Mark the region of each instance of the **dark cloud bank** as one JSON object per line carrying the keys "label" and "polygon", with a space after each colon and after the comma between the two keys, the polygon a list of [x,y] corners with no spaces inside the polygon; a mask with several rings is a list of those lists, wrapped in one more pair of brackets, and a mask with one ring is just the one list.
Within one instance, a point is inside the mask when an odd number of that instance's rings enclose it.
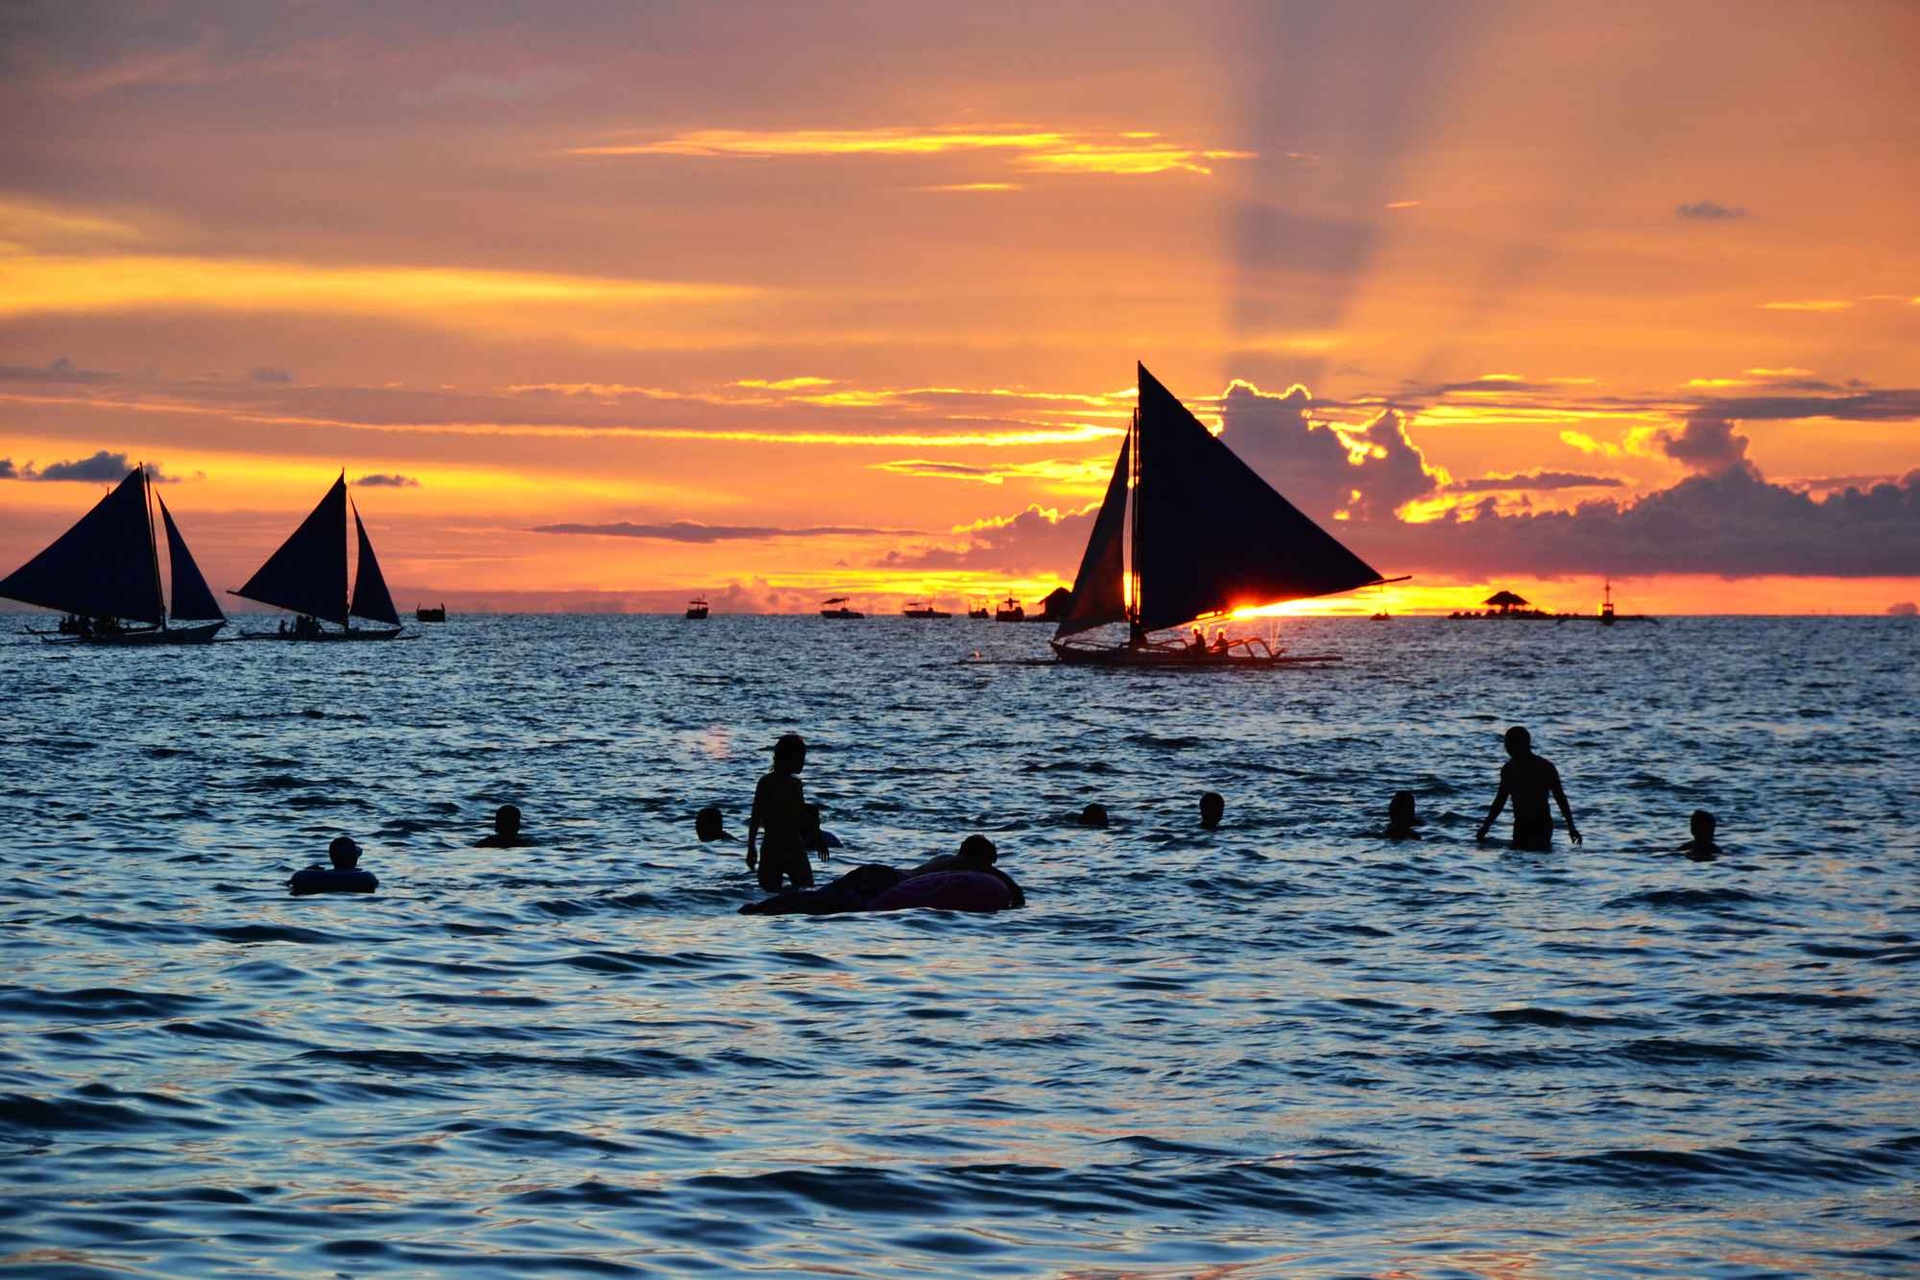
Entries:
{"label": "dark cloud bank", "polygon": [[[31,462],[16,465],[12,459],[0,459],[0,480],[20,480],[24,481],[113,483],[123,479],[133,468],[134,464],[125,453],[112,452],[102,449],[88,457],[76,460],[54,462],[36,470]],[[147,463],[146,468],[149,478],[156,483],[176,483],[178,478],[165,475],[157,463]]]}
{"label": "dark cloud bank", "polygon": [[[1748,439],[1737,430],[1739,417],[1779,420],[1820,417],[1880,420],[1920,416],[1920,395],[1909,391],[1868,392],[1840,397],[1758,397],[1702,401],[1678,426],[1654,433],[1650,446],[1691,473],[1677,483],[1633,501],[1598,496],[1567,511],[1526,510],[1527,492],[1619,488],[1619,477],[1550,471],[1442,483],[1408,433],[1405,416],[1390,408],[1348,438],[1308,417],[1310,398],[1301,388],[1273,395],[1236,383],[1220,403],[1225,441],[1291,500],[1386,573],[1439,572],[1490,577],[1502,574],[1665,573],[1903,576],[1920,574],[1920,469],[1896,480],[1839,488],[1822,499],[1768,481],[1747,458]],[[963,546],[889,554],[886,567],[1074,573],[1093,512],[1057,513],[1033,509],[965,531]],[[1423,523],[1404,522],[1393,513],[1410,500],[1475,495],[1443,518]],[[1349,460],[1356,445],[1366,451],[1358,466]]]}

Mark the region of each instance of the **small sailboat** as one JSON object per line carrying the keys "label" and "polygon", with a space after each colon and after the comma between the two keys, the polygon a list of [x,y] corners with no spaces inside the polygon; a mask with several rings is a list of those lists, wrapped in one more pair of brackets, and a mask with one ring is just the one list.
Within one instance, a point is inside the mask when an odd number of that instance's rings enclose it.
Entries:
{"label": "small sailboat", "polygon": [[[243,587],[229,593],[296,614],[292,624],[283,621],[278,632],[255,633],[245,638],[254,640],[363,641],[391,640],[402,633],[397,612],[357,508],[349,498],[343,472],[312,512]],[[349,597],[346,517],[351,508],[357,540],[358,565]],[[378,628],[353,628],[353,618],[385,624]],[[340,630],[328,630],[322,622],[334,623]]]}
{"label": "small sailboat", "polygon": [[864,619],[865,613],[849,608],[849,597],[840,597],[828,598],[819,612],[822,618],[837,620],[853,620]]}
{"label": "small sailboat", "polygon": [[903,613],[906,618],[923,620],[948,619],[952,617],[952,613],[935,608],[932,602],[910,602]]}
{"label": "small sailboat", "polygon": [[1010,593],[995,612],[995,620],[1001,622],[1021,622],[1027,620],[1023,605]]}
{"label": "small sailboat", "polygon": [[710,613],[708,602],[703,599],[694,599],[689,602],[684,615],[686,620],[707,620]]}
{"label": "small sailboat", "polygon": [[[1151,633],[1228,615],[1238,609],[1340,593],[1389,581],[1297,509],[1216,438],[1142,364],[1138,369],[1138,403],[1077,573],[1070,602],[1051,642],[1059,661],[1071,664],[1167,667],[1289,663],[1330,660],[1280,655],[1260,637],[1229,638],[1222,630],[1208,646],[1196,626],[1193,642],[1154,640]],[[1129,633],[1124,643],[1097,645],[1073,638],[1107,625],[1125,623]]]}
{"label": "small sailboat", "polygon": [[[64,612],[56,633],[42,635],[47,641],[122,647],[209,643],[226,621],[163,500],[155,493],[142,463],[62,536],[0,583],[0,597]],[[171,582],[171,610],[164,599],[151,505],[158,504],[167,545]]]}

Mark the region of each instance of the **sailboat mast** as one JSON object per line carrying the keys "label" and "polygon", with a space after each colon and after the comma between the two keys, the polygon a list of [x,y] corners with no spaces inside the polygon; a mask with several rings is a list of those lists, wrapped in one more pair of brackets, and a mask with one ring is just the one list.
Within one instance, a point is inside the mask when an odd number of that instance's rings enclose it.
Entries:
{"label": "sailboat mast", "polygon": [[141,477],[143,500],[143,512],[146,522],[147,547],[154,585],[155,599],[162,602],[161,617],[161,628],[165,629],[167,616],[166,599],[163,592],[153,511],[152,480],[143,461],[138,464]]}
{"label": "sailboat mast", "polygon": [[1136,404],[1129,427],[1129,470],[1126,514],[1128,533],[1124,541],[1123,595],[1128,624],[1137,623],[1140,616],[1140,584],[1137,568],[1140,523],[1137,494],[1142,474],[1141,467],[1140,410]]}

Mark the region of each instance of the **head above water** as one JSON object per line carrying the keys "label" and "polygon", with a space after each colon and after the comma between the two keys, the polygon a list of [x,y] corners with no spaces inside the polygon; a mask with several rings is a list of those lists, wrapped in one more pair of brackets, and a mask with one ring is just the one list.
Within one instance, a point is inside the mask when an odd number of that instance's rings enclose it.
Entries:
{"label": "head above water", "polygon": [[498,808],[494,816],[494,828],[497,834],[504,836],[516,836],[521,829],[522,813],[518,806],[506,803]]}
{"label": "head above water", "polygon": [[807,747],[803,738],[796,733],[790,733],[781,736],[773,746],[773,764],[776,771],[786,773],[796,773],[803,770],[806,758]]}
{"label": "head above water", "polygon": [[1388,815],[1390,825],[1398,827],[1410,827],[1417,822],[1416,802],[1413,793],[1407,789],[1394,792],[1389,804]]}
{"label": "head above water", "polygon": [[989,866],[997,861],[997,849],[991,840],[982,835],[974,834],[964,839],[959,850],[959,857]]}
{"label": "head above water", "polygon": [[696,814],[694,823],[697,837],[703,842],[720,838],[723,832],[723,816],[718,806],[707,806]]}
{"label": "head above water", "polygon": [[330,844],[328,852],[333,868],[338,871],[346,871],[355,869],[362,852],[360,846],[348,836],[343,835],[335,838]]}
{"label": "head above water", "polygon": [[1219,825],[1224,815],[1224,798],[1217,792],[1207,791],[1199,799],[1200,820],[1203,828],[1212,829]]}
{"label": "head above water", "polygon": [[1510,756],[1518,757],[1531,753],[1531,737],[1529,731],[1521,726],[1513,726],[1506,731],[1504,738],[1506,749]]}
{"label": "head above water", "polygon": [[1693,837],[1700,841],[1711,842],[1715,835],[1718,821],[1712,812],[1697,808],[1692,814],[1690,820],[1690,830]]}
{"label": "head above water", "polygon": [[1103,828],[1108,826],[1108,814],[1104,805],[1094,802],[1086,805],[1079,816],[1078,823],[1083,826]]}

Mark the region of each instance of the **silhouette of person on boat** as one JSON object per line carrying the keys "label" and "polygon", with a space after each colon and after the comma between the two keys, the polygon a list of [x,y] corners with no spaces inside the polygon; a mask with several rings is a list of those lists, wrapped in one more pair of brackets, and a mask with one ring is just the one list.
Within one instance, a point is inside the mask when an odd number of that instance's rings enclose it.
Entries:
{"label": "silhouette of person on boat", "polygon": [[494,832],[477,840],[474,847],[493,848],[510,848],[530,846],[533,842],[522,835],[522,812],[517,805],[505,804],[497,808],[494,819]]}
{"label": "silhouette of person on boat", "polygon": [[1549,797],[1558,804],[1573,844],[1583,843],[1555,766],[1549,761],[1533,752],[1529,730],[1515,725],[1506,732],[1504,740],[1510,759],[1501,768],[1498,791],[1475,838],[1482,842],[1510,799],[1513,806],[1512,848],[1527,851],[1544,851],[1551,848],[1553,824],[1548,804]]}
{"label": "silhouette of person on boat", "polygon": [[1712,812],[1697,808],[1690,817],[1690,832],[1692,838],[1679,847],[1679,851],[1691,860],[1701,862],[1716,860],[1723,850],[1716,842],[1717,819]]}
{"label": "silhouette of person on boat", "polygon": [[749,820],[745,858],[749,868],[756,870],[759,883],[767,892],[776,892],[785,878],[800,888],[812,888],[814,881],[807,850],[812,847],[826,857],[826,842],[820,832],[818,810],[806,802],[799,775],[805,764],[807,746],[801,735],[789,733],[778,739],[773,750],[773,768],[757,784]]}
{"label": "silhouette of person on boat", "polygon": [[1383,838],[1392,841],[1418,840],[1422,837],[1417,829],[1424,821],[1417,813],[1415,797],[1411,791],[1399,790],[1392,794],[1388,808],[1388,819]]}

